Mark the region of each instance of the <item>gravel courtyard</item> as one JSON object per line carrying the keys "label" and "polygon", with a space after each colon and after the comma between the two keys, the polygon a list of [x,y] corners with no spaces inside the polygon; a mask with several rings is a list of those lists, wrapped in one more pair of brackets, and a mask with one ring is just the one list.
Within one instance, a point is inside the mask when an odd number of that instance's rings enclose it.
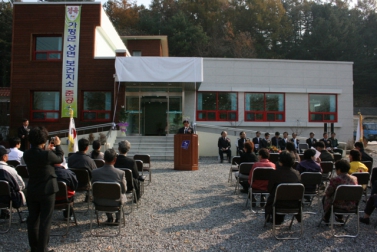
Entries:
{"label": "gravel courtyard", "polygon": [[[255,215],[245,205],[246,194],[234,195],[234,187],[227,183],[230,164],[226,163],[222,164],[217,163],[215,159],[207,158],[201,158],[199,164],[199,171],[173,171],[173,162],[153,162],[152,183],[145,187],[145,193],[140,202],[140,206],[131,213],[126,215],[126,226],[122,227],[121,236],[112,238],[91,236],[89,231],[90,215],[77,212],[78,226],[71,226],[69,235],[65,237],[59,236],[51,236],[49,245],[51,250],[60,251],[364,251],[377,251],[376,244],[376,229],[371,225],[360,224],[360,234],[358,238],[354,239],[333,238],[329,227],[325,226],[317,227],[321,215],[303,215],[304,230],[303,237],[299,240],[277,241],[272,234],[272,225],[268,223],[267,228],[263,228],[264,214]],[[11,230],[6,234],[0,234],[0,251],[29,251],[26,224],[13,224]],[[85,206],[82,202],[85,196],[80,193],[76,199],[75,211],[85,210]],[[118,227],[108,226],[103,226],[99,228],[95,225],[95,230],[103,230],[114,231]],[[52,232],[64,231],[65,224],[53,226]],[[353,232],[355,227],[355,218],[347,224],[348,231]],[[54,222],[63,220],[61,212],[56,211],[54,215]],[[299,230],[299,224],[295,221],[293,227],[294,232]],[[287,231],[287,217],[281,231]],[[316,201],[311,210],[318,210]],[[371,219],[374,224],[377,220],[374,214]],[[131,209],[127,202],[126,213]],[[361,203],[360,210],[363,210],[365,203]],[[337,227],[336,231],[343,231],[342,227]],[[18,220],[18,216],[14,215],[14,220]],[[102,221],[106,219],[103,214]]]}

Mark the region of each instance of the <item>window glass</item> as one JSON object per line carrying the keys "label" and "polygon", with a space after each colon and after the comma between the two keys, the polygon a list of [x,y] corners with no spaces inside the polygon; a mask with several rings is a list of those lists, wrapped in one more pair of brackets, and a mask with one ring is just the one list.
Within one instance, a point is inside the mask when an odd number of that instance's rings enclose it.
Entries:
{"label": "window glass", "polygon": [[217,92],[198,92],[197,97],[197,120],[206,121],[236,121],[238,118],[238,98],[237,93]]}
{"label": "window glass", "polygon": [[318,122],[336,122],[337,120],[337,96],[332,94],[328,95],[329,94],[310,94],[309,97],[309,121]]}
{"label": "window glass", "polygon": [[102,121],[106,121],[110,120],[111,108],[111,92],[84,92],[83,95],[84,99],[83,112],[83,119],[86,120]]}
{"label": "window glass", "polygon": [[31,118],[35,120],[57,120],[59,117],[60,92],[59,92],[37,91],[39,92],[34,92],[33,95]]}
{"label": "window glass", "polygon": [[245,121],[285,121],[285,95],[277,93],[245,93]]}
{"label": "window glass", "polygon": [[52,37],[40,36],[42,37],[36,37],[35,40],[35,59],[38,60],[60,60],[62,56],[61,57],[62,45],[62,37],[58,36]]}
{"label": "window glass", "polygon": [[264,94],[262,93],[256,93],[252,94],[248,93],[245,95],[246,99],[246,110],[257,111],[263,111],[264,109]]}

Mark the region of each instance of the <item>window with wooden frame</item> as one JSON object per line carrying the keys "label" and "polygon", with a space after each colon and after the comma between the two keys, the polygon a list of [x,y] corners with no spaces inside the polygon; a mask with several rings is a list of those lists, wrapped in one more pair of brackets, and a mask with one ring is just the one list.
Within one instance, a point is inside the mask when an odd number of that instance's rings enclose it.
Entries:
{"label": "window with wooden frame", "polygon": [[34,35],[33,40],[33,60],[50,61],[61,61],[62,59],[62,36],[60,35]]}
{"label": "window with wooden frame", "polygon": [[84,91],[83,94],[83,98],[82,121],[110,121],[111,117],[111,100],[112,94],[111,92],[93,91]]}
{"label": "window with wooden frame", "polygon": [[238,121],[238,93],[220,92],[197,92],[197,121]]}
{"label": "window with wooden frame", "polygon": [[309,122],[337,122],[337,95],[335,94],[309,94]]}
{"label": "window with wooden frame", "polygon": [[59,108],[60,104],[60,92],[52,91],[33,91],[32,94],[32,105],[31,114],[30,118],[34,121],[57,121],[59,118],[60,112]]}
{"label": "window with wooden frame", "polygon": [[281,122],[285,121],[285,94],[281,93],[245,93],[245,121],[275,122]]}

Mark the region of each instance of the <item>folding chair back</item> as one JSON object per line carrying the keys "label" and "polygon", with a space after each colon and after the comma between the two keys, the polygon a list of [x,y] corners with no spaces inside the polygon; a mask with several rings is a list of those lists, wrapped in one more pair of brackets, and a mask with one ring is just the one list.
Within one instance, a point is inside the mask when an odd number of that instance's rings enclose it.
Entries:
{"label": "folding chair back", "polygon": [[254,162],[244,162],[246,163],[241,163],[239,167],[239,173],[243,175],[247,175],[248,176],[251,170],[253,165],[254,165]]}
{"label": "folding chair back", "polygon": [[142,172],[143,175],[143,161],[141,160],[135,160],[135,162],[137,166],[138,172]]}
{"label": "folding chair back", "polygon": [[369,173],[365,172],[354,172],[356,173],[352,173],[352,177],[353,176],[357,177],[358,183],[358,185],[367,185],[369,183],[370,175]]}
{"label": "folding chair back", "polygon": [[7,233],[10,229],[12,221],[12,203],[11,198],[10,187],[8,182],[4,180],[0,180],[0,198],[9,198],[9,201],[5,202],[0,202],[0,210],[3,209],[9,209],[10,212],[10,216],[8,220],[8,225],[5,230],[0,230],[0,233]]}
{"label": "folding chair back", "polygon": [[56,198],[64,198],[66,202],[67,200],[68,202],[68,195],[66,183],[61,181],[58,181],[58,186],[59,190],[60,191],[56,192]]}
{"label": "folding chair back", "polygon": [[325,174],[332,173],[334,165],[335,164],[331,161],[323,161],[319,163],[321,164],[320,165],[322,169],[322,173]]}
{"label": "folding chair back", "polygon": [[228,182],[232,183],[232,173],[238,171],[239,169],[240,160],[240,156],[233,156],[232,160],[231,161],[231,166],[229,171]]}
{"label": "folding chair back", "polygon": [[136,154],[133,159],[136,160],[141,160],[143,163],[143,171],[147,171],[149,174],[149,180],[148,184],[151,183],[151,175],[152,171],[151,166],[151,162],[150,155],[146,154]]}
{"label": "folding chair back", "polygon": [[368,168],[368,172],[371,173],[372,169],[372,162],[370,161],[361,161],[361,163],[362,163]]}
{"label": "folding chair back", "polygon": [[304,185],[300,183],[283,183],[278,185],[276,189],[274,201],[274,205],[279,201],[302,201],[304,193]]}
{"label": "folding chair back", "polygon": [[241,160],[240,156],[233,156],[232,160],[231,161],[231,166],[238,166],[240,164],[240,160]]}
{"label": "folding chair back", "polygon": [[309,149],[309,147],[307,143],[300,143],[298,146],[299,150],[302,151],[300,150],[304,151],[308,149]]}
{"label": "folding chair back", "polygon": [[8,165],[15,168],[19,165],[20,165],[20,162],[16,160],[8,160],[7,163]]}
{"label": "folding chair back", "polygon": [[305,172],[301,174],[301,183],[305,185],[317,185],[321,184],[322,180],[322,173],[318,172]]}
{"label": "folding chair back", "polygon": [[[359,203],[362,197],[363,189],[361,185],[339,185],[336,189],[333,200],[331,204],[331,215],[341,214],[345,214],[348,215],[353,214],[357,215],[357,233],[354,235],[337,235],[334,233],[335,237],[339,237],[354,238],[358,236],[360,227],[359,226],[359,211],[358,209]],[[338,209],[335,203],[338,201],[355,202],[355,208],[352,209],[348,211],[346,211],[342,209]],[[334,221],[332,217],[331,219],[331,228],[333,232],[335,232],[334,231],[333,227]],[[348,216],[346,220],[347,222],[348,218]]]}
{"label": "folding chair back", "polygon": [[[116,168],[125,172],[125,177],[127,184],[127,194],[126,192],[127,197],[132,198],[132,201],[136,202],[138,208],[138,202],[135,188],[133,180],[132,170],[125,168]],[[130,189],[129,185],[132,185],[132,189]],[[132,206],[131,211],[133,208],[133,204],[131,201]]]}
{"label": "folding chair back", "polygon": [[275,169],[267,167],[256,167],[253,171],[252,179],[252,183],[257,180],[269,180],[272,175],[272,174],[275,170]]}
{"label": "folding chair back", "polygon": [[16,172],[17,170],[18,175],[24,179],[28,179],[29,177],[28,169],[27,169],[26,165],[20,165],[16,167]]}
{"label": "folding chair back", "polygon": [[339,153],[335,153],[333,154],[334,158],[334,162],[338,161],[342,159],[342,155]]}
{"label": "folding chair back", "polygon": [[92,189],[91,180],[91,171],[86,168],[69,168],[70,170],[74,172],[78,181],[78,186],[76,190],[76,192],[87,192],[87,203],[88,203],[87,207],[87,211],[89,210],[90,206],[90,190]]}
{"label": "folding chair back", "polygon": [[93,159],[95,163],[97,168],[98,168],[102,167],[105,163],[104,160],[100,159]]}
{"label": "folding chair back", "polygon": [[[97,218],[97,222],[99,226],[98,212],[105,212],[110,213],[119,212],[121,220],[123,220],[123,224],[125,227],[125,221],[123,207],[121,185],[116,182],[100,182],[98,181],[93,183],[92,187],[94,202],[93,200],[94,206],[94,210],[96,214]],[[91,235],[99,236],[110,237],[109,232],[97,233],[93,234],[92,227],[93,211],[91,211],[90,225],[90,229]],[[118,206],[101,204],[101,205],[94,203],[100,199],[113,201],[120,204]],[[121,225],[120,225],[117,233],[112,236],[119,236],[121,229]]]}
{"label": "folding chair back", "polygon": [[278,161],[279,153],[270,153],[269,161],[273,163],[279,162]]}

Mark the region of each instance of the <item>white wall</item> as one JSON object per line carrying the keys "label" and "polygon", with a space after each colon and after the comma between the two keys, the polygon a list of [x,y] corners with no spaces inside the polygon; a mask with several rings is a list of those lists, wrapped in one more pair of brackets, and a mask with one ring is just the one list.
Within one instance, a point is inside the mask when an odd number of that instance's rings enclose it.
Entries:
{"label": "white wall", "polygon": [[[272,132],[278,131],[282,132],[287,131],[290,135],[298,124],[302,132],[301,137],[308,137],[311,131],[315,132],[317,138],[322,138],[323,128],[323,123],[308,123],[308,108],[309,100],[308,93],[337,94],[338,122],[334,124],[338,139],[345,142],[352,138],[353,130],[353,81],[352,62],[299,61],[289,60],[240,59],[221,59],[203,58],[204,80],[198,91],[227,91],[238,92],[238,102],[239,120],[236,124],[242,129],[251,129]],[[285,93],[285,122],[244,122],[244,92],[274,92]],[[185,110],[192,112],[194,108],[195,101],[193,92],[186,92],[185,103]],[[207,121],[201,123],[223,126],[234,126],[234,123],[226,122],[211,122]]]}

